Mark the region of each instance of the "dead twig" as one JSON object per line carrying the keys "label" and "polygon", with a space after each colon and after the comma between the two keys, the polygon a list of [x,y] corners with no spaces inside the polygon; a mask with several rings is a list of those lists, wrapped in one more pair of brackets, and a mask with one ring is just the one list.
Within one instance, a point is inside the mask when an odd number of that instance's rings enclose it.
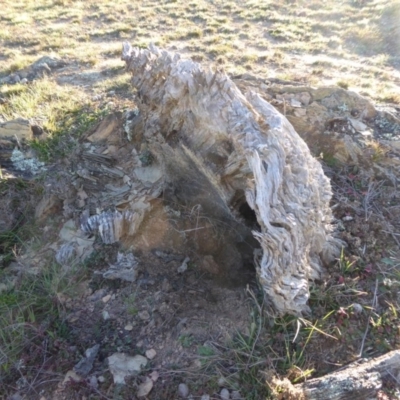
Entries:
{"label": "dead twig", "polygon": [[373,201],[381,194],[382,188],[384,181],[381,181],[377,182],[371,182],[368,184],[368,188],[364,198],[363,201],[364,210],[365,214],[365,221],[369,221],[368,220],[372,213],[370,210],[373,205]]}
{"label": "dead twig", "polygon": [[362,356],[363,351],[365,343],[365,342],[369,329],[370,318],[371,318],[374,308],[375,310],[377,298],[378,283],[378,279],[376,279],[375,286],[374,295],[372,303],[372,306],[368,316],[366,329],[363,337],[361,345],[359,355],[358,353],[358,358],[361,358]]}

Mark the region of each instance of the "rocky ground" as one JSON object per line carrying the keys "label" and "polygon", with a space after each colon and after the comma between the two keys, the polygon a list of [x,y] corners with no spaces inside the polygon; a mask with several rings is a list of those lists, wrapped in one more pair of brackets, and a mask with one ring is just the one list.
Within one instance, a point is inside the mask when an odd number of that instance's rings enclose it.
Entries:
{"label": "rocky ground", "polygon": [[[287,378],[294,384],[326,374],[362,357],[374,357],[399,347],[399,245],[400,237],[399,174],[400,108],[395,92],[399,74],[394,55],[383,67],[374,57],[365,55],[343,61],[338,74],[326,63],[317,86],[310,86],[308,68],[318,69],[322,59],[327,63],[340,54],[305,55],[280,48],[279,27],[263,27],[274,46],[275,60],[267,62],[272,74],[268,75],[259,62],[245,61],[254,67],[229,71],[238,88],[256,90],[287,117],[321,162],[333,185],[334,226],[346,246],[340,259],[328,269],[326,279],[313,285],[309,304],[313,314],[299,318],[291,316],[269,318],[250,258],[234,275],[208,254],[221,248],[220,257],[229,261],[239,254],[246,259],[257,245],[250,241],[247,249],[222,248],[224,227],[197,207],[188,209],[155,192],[159,171],[152,167],[151,156],[139,141],[131,140],[140,130],[139,99],[130,87],[118,55],[123,32],[118,36],[118,51],[108,55],[107,63],[90,65],[77,58],[41,51],[41,55],[2,73],[0,100],[0,216],[0,332],[0,391],[4,399],[140,399],[258,399],[282,392],[278,378]],[[357,73],[365,84],[363,57],[371,62],[369,69],[389,76],[391,100],[384,104],[358,94],[372,89],[358,86]],[[133,236],[121,218],[127,202],[137,203],[139,232]],[[167,44],[200,59],[206,52],[201,38],[195,50],[191,38]],[[385,381],[379,398],[398,398],[398,377]],[[358,87],[357,94],[340,87],[325,87],[324,83],[338,83],[344,67],[351,71],[345,85]],[[229,70],[238,60],[221,49],[219,62]],[[242,208],[238,216],[251,227],[256,223],[248,209]],[[107,221],[107,229],[98,233],[99,221],[87,219],[95,214]],[[298,58],[298,67],[289,75],[286,57]],[[2,33],[8,52],[18,48]],[[58,14],[53,33],[65,22]],[[2,19],[12,32],[18,23]],[[277,61],[277,50],[283,51],[285,60]],[[379,2],[367,2],[369,7],[381,6]],[[249,35],[256,26],[258,21],[252,21]],[[56,1],[55,8],[68,6]]]}
{"label": "rocky ground", "polygon": [[[17,258],[3,268],[3,290],[15,290],[26,272],[39,277],[50,264],[59,278],[49,277],[53,291],[48,293],[57,304],[60,336],[50,338],[42,321],[34,328],[44,331],[25,342],[17,370],[21,377],[12,374],[5,382],[10,392],[45,398],[73,398],[81,396],[172,398],[249,398],[245,372],[257,367],[256,383],[264,380],[262,371],[286,371],[295,383],[311,368],[323,374],[354,359],[367,323],[376,279],[380,282],[378,320],[373,323],[361,349],[364,355],[376,355],[398,346],[395,308],[397,280],[399,211],[397,186],[397,140],[400,130],[395,107],[380,111],[362,97],[339,88],[319,89],[260,81],[250,76],[236,77],[237,85],[254,88],[285,114],[321,158],[334,189],[333,207],[338,231],[348,248],[325,282],[313,286],[310,303],[313,315],[296,336],[296,343],[290,343],[294,336],[295,318],[270,321],[258,313],[263,306],[251,261],[246,268],[233,274],[207,255],[216,246],[225,245],[218,222],[209,220],[200,207],[190,209],[163,199],[162,192],[153,194],[159,173],[138,141],[129,138],[138,136],[139,116],[133,97],[128,111],[110,112],[82,136],[71,154],[50,164],[39,162],[24,143],[37,127],[21,121],[9,121],[3,125],[3,148],[20,148],[22,157],[16,158],[14,149],[2,173],[22,177],[35,186],[39,175],[41,191],[27,196],[26,201],[35,211],[35,232]],[[121,225],[115,222],[124,211],[124,203],[135,202],[140,220]],[[96,236],[96,221],[81,218],[84,210],[107,220],[112,227]],[[3,215],[9,215],[9,226],[15,223],[16,216],[6,212],[18,192],[15,188],[2,198]],[[132,236],[129,232],[132,223],[140,223],[140,231]],[[49,387],[46,378],[49,374],[59,383]],[[249,223],[254,223],[246,212],[242,210]],[[258,388],[253,397],[262,395]],[[67,288],[59,284],[64,278]]]}

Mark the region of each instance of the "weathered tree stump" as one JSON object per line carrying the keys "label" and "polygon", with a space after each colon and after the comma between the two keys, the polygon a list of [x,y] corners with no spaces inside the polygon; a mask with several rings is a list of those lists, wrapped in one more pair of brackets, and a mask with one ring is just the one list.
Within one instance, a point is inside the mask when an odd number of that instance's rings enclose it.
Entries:
{"label": "weathered tree stump", "polygon": [[262,254],[256,261],[258,278],[267,296],[278,313],[301,313],[307,309],[309,279],[321,278],[323,262],[331,262],[337,254],[338,244],[331,234],[331,211],[329,205],[332,194],[330,184],[319,163],[285,117],[255,92],[242,93],[225,73],[202,68],[199,64],[155,47],[142,51],[125,43],[122,57],[132,75],[132,84],[138,91],[143,136],[139,139],[145,142],[150,154],[162,165],[164,184],[164,196],[170,196],[188,206],[200,205],[210,218],[225,221],[238,221],[237,209],[246,204],[254,211],[259,227],[253,234],[261,244]]}

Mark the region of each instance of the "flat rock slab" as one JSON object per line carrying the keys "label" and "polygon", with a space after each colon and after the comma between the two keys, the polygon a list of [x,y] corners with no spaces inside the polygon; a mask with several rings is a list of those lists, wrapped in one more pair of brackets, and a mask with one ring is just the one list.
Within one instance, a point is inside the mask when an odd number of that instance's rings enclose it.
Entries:
{"label": "flat rock slab", "polygon": [[8,139],[17,138],[18,141],[25,140],[32,140],[32,129],[30,124],[28,120],[22,119],[14,119],[16,120],[11,120],[0,124],[0,139]]}
{"label": "flat rock slab", "polygon": [[108,357],[108,361],[109,367],[114,379],[114,384],[125,384],[125,378],[130,376],[141,371],[141,369],[147,365],[147,358],[140,355],[133,356],[129,356],[123,353],[114,353],[112,356]]}

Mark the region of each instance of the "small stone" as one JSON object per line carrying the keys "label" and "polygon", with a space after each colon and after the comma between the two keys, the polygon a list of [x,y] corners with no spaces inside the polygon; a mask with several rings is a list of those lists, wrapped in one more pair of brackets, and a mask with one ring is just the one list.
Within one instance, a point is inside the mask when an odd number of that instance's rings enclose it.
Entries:
{"label": "small stone", "polygon": [[70,381],[76,382],[80,382],[82,379],[75,371],[71,370],[67,372],[63,381],[63,384],[65,384],[69,382]]}
{"label": "small stone", "polygon": [[118,129],[118,121],[115,115],[111,114],[102,120],[93,134],[92,134],[86,139],[91,142],[96,142],[100,141],[105,140],[111,135],[111,133]]}
{"label": "small stone", "polygon": [[241,400],[242,398],[242,397],[239,391],[232,391],[231,396],[232,400]]}
{"label": "small stone", "polygon": [[132,324],[128,324],[123,328],[127,331],[129,331],[133,330],[133,325]]}
{"label": "small stone", "polygon": [[100,383],[104,383],[105,381],[105,377],[101,375],[97,377],[98,382]]}
{"label": "small stone", "polygon": [[123,353],[115,353],[107,358],[109,366],[110,371],[113,376],[114,384],[125,384],[125,377],[128,377],[141,371],[141,369],[147,365],[148,360],[144,357],[140,355],[137,355],[133,357],[127,355]]}
{"label": "small stone", "polygon": [[146,310],[139,312],[138,315],[141,320],[149,320],[150,318],[150,316],[147,310]]}
{"label": "small stone", "polygon": [[293,98],[291,99],[290,100],[290,105],[293,107],[300,107],[298,108],[302,107],[302,103],[299,101]]}
{"label": "small stone", "polygon": [[200,400],[210,400],[210,396],[206,394],[204,396],[203,394]]}
{"label": "small stone", "polygon": [[31,126],[32,132],[35,138],[36,137],[41,136],[44,132],[43,128],[41,126],[37,125],[33,125]]}
{"label": "small stone", "polygon": [[306,106],[308,106],[311,100],[311,95],[307,92],[302,92],[304,93],[300,93],[300,99],[301,103],[305,105]]}
{"label": "small stone", "polygon": [[188,267],[188,265],[187,265],[190,260],[190,258],[188,257],[186,257],[181,265],[177,270],[178,273],[182,273],[186,271]]}
{"label": "small stone", "polygon": [[31,126],[29,120],[25,120],[20,118],[8,121],[0,124],[0,138],[16,138],[19,140],[28,140],[32,139],[32,131]]}
{"label": "small stone", "polygon": [[222,400],[228,400],[230,399],[230,395],[229,391],[225,388],[223,388],[220,393],[220,396]]}
{"label": "small stone", "polygon": [[111,295],[107,295],[103,297],[102,300],[103,303],[107,303],[111,298]]}
{"label": "small stone", "polygon": [[184,383],[180,383],[178,387],[178,395],[183,398],[187,398],[189,394],[189,387]]}
{"label": "small stone", "polygon": [[224,377],[220,377],[218,380],[218,386],[223,387],[226,383],[226,381]]}
{"label": "small stone", "polygon": [[10,82],[10,83],[14,83],[15,84],[20,82],[20,80],[21,80],[19,75],[17,74],[13,74],[9,76]]}
{"label": "small stone", "polygon": [[156,371],[152,371],[150,375],[150,379],[151,378],[153,382],[156,382],[157,381],[159,377],[159,373]]}
{"label": "small stone", "polygon": [[146,351],[145,354],[148,359],[152,360],[156,355],[157,354],[155,350],[154,349],[150,349]]}
{"label": "small stone", "polygon": [[96,345],[92,347],[85,350],[85,357],[84,357],[73,367],[74,371],[83,377],[87,375],[91,371],[93,367],[93,363],[98,353],[100,346],[101,345],[97,344]]}
{"label": "small stone", "polygon": [[108,311],[104,310],[103,309],[102,316],[103,320],[105,320],[105,321],[110,319],[110,315]]}
{"label": "small stone", "polygon": [[307,112],[305,108],[297,108],[296,110],[295,108],[294,115],[297,117],[302,117],[306,116]]}
{"label": "small stone", "polygon": [[352,307],[355,314],[361,314],[363,310],[363,308],[360,304],[356,303],[353,303]]}
{"label": "small stone", "polygon": [[366,130],[367,129],[367,125],[366,125],[362,122],[356,119],[353,119],[351,118],[349,119],[353,127],[356,131],[362,132]]}
{"label": "small stone", "polygon": [[144,397],[148,395],[152,389],[153,387],[153,381],[148,376],[145,381],[146,382],[141,383],[138,388],[137,395],[139,397]]}
{"label": "small stone", "polygon": [[98,382],[97,378],[93,375],[91,376],[90,376],[89,380],[89,384],[92,388],[97,389],[98,387]]}
{"label": "small stone", "polygon": [[372,136],[373,134],[374,133],[370,130],[366,130],[364,131],[360,131],[360,133],[361,135],[366,137],[368,136]]}
{"label": "small stone", "polygon": [[346,216],[341,219],[345,222],[352,221],[354,218],[351,216]]}
{"label": "small stone", "polygon": [[[94,302],[99,300],[106,294],[106,290],[104,289],[99,289],[96,291],[91,295],[88,298],[89,301]],[[61,235],[62,232],[60,232],[60,238],[66,240]]]}

